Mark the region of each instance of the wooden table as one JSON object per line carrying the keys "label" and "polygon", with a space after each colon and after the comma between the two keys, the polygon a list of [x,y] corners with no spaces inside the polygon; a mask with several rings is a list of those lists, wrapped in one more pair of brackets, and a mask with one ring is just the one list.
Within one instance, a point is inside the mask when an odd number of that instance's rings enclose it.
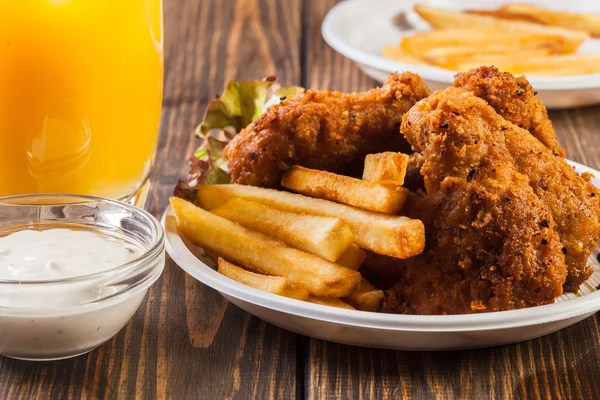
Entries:
{"label": "wooden table", "polygon": [[[335,344],[300,336],[265,323],[230,305],[217,292],[190,278],[169,259],[164,273],[131,323],[110,342],[86,356],[54,363],[30,363],[0,358],[0,399],[27,398],[170,398],[174,399],[265,398],[476,398],[600,398],[600,319],[597,315],[558,333],[520,344],[473,351],[435,352],[401,352],[367,349]],[[330,49],[321,38],[319,25],[336,0],[165,0],[166,70],[164,106],[159,153],[147,208],[158,217],[164,211],[175,182],[186,174],[186,159],[199,143],[192,136],[207,103],[230,79],[254,79],[275,74],[286,84],[299,84],[305,87],[356,91],[371,88],[376,84],[360,72],[353,64]],[[569,158],[600,169],[600,107],[591,108],[552,112],[551,117]]]}

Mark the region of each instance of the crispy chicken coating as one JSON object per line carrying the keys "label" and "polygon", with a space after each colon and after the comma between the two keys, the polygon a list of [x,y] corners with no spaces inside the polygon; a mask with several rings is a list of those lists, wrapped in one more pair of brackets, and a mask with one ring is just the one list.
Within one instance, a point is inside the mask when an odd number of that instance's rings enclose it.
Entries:
{"label": "crispy chicken coating", "polygon": [[464,73],[460,73],[455,76],[454,86],[471,91],[475,96],[482,98],[499,114],[507,120],[530,132],[535,137],[560,157],[564,157],[565,151],[560,145],[552,124],[548,116],[547,111],[542,101],[535,97],[536,93],[525,77],[515,77],[509,73],[500,72],[497,68],[484,66]]}
{"label": "crispy chicken coating", "polygon": [[279,187],[282,174],[294,164],[349,175],[361,175],[364,162],[364,158],[367,154],[385,151],[397,151],[408,152],[410,147],[399,131],[402,115],[421,99],[429,95],[428,88],[419,76],[411,73],[392,74],[383,87],[360,93],[344,93],[325,91],[309,90],[302,94],[288,98],[278,105],[272,107],[258,119],[238,134],[225,150],[225,156],[229,162],[232,182],[258,186]]}
{"label": "crispy chicken coating", "polygon": [[[564,157],[565,151],[560,145],[552,124],[548,116],[546,108],[540,100],[535,97],[535,91],[524,77],[517,78],[510,74],[500,72],[497,68],[484,66],[464,73],[460,73],[455,76],[455,86],[468,90],[485,101],[494,108],[496,112],[509,121],[527,130],[558,156]],[[420,171],[423,161],[418,152],[410,157],[407,173],[406,186],[412,190],[422,189],[422,178]]]}
{"label": "crispy chicken coating", "polygon": [[425,223],[427,235],[426,253],[406,261],[403,268],[404,276],[395,287],[387,292],[385,311],[392,312],[423,314],[462,313],[505,310],[551,303],[561,292],[567,273],[563,247],[551,212],[534,191],[527,176],[520,173],[505,138],[507,131],[538,141],[498,115],[485,101],[462,89],[448,88],[418,103],[403,117],[402,132],[412,146],[422,152],[424,159],[422,170],[427,195],[410,212]]}
{"label": "crispy chicken coating", "polygon": [[568,276],[564,287],[566,291],[577,291],[580,285],[590,277],[593,271],[591,267],[586,262],[593,249],[597,248],[600,235],[600,191],[589,182],[590,175],[581,176],[561,158],[557,157],[542,144],[513,126],[505,130],[506,145],[510,152],[517,170],[522,174],[528,177],[529,184],[535,193],[543,202],[555,221],[555,229],[559,235],[563,246],[562,250],[565,255],[568,269]]}

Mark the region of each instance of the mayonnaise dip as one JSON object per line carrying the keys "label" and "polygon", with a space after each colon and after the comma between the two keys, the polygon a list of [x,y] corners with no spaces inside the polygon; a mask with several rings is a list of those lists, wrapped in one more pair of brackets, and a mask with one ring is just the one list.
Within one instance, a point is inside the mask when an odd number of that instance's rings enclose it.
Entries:
{"label": "mayonnaise dip", "polygon": [[66,279],[100,273],[126,263],[134,259],[139,255],[140,251],[108,236],[89,231],[78,231],[67,229],[51,229],[43,231],[29,230],[24,230],[0,238],[0,280],[34,281]]}
{"label": "mayonnaise dip", "polygon": [[[143,250],[110,234],[103,234],[92,231],[61,229],[23,230],[0,238],[0,354],[22,359],[43,360],[66,358],[87,352],[110,339],[123,328],[140,306],[149,286],[161,273],[165,255],[154,260],[149,271],[158,271],[156,277],[138,286],[139,270],[115,270],[115,274],[104,277],[95,274],[114,269],[142,255]],[[118,296],[111,297],[130,283],[133,289]],[[94,277],[77,280],[71,279],[90,275]]]}

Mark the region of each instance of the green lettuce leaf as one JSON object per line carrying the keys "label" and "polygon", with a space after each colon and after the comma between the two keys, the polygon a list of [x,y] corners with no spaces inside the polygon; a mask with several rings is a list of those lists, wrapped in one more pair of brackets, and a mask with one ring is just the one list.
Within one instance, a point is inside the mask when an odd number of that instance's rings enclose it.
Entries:
{"label": "green lettuce leaf", "polygon": [[223,93],[209,104],[203,118],[195,133],[202,141],[200,146],[189,159],[190,171],[187,180],[179,182],[175,189],[174,195],[195,203],[197,186],[201,184],[219,184],[231,182],[227,162],[222,155],[225,147],[240,131],[262,115],[271,106],[277,104],[285,97],[302,93],[304,89],[296,86],[286,87],[281,87],[275,77],[268,77],[263,80],[241,82],[233,81],[228,83]]}

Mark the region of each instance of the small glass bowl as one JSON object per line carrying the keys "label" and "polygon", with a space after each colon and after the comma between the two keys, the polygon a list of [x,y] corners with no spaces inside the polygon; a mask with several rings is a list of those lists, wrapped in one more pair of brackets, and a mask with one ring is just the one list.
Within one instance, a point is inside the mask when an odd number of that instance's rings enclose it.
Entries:
{"label": "small glass bowl", "polygon": [[56,228],[91,231],[106,235],[141,250],[141,255],[132,261],[103,272],[66,279],[41,281],[30,281],[0,280],[0,355],[26,360],[45,361],[69,358],[86,353],[112,338],[125,326],[139,308],[149,288],[160,276],[165,265],[164,232],[159,222],[151,215],[143,210],[121,202],[96,197],[58,194],[33,194],[0,198],[0,237],[25,229],[44,230]]}

